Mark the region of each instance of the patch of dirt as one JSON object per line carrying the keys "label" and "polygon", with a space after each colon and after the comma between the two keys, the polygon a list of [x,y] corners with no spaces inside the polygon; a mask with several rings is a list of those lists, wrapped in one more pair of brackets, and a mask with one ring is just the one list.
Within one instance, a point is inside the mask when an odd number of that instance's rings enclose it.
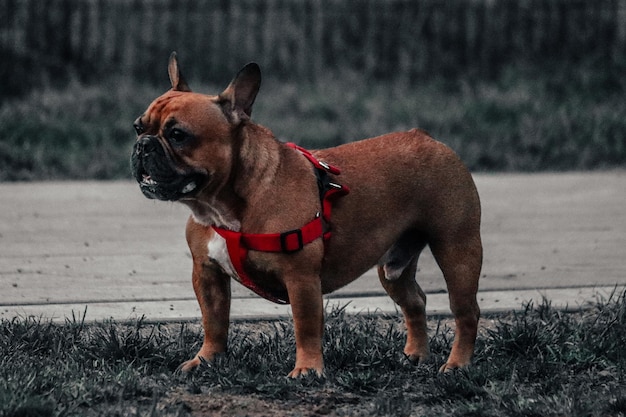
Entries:
{"label": "patch of dirt", "polygon": [[296,398],[289,400],[266,400],[254,395],[236,395],[217,392],[209,392],[194,394],[178,390],[170,393],[161,403],[161,407],[181,407],[193,417],[250,417],[283,416],[287,415],[296,417],[300,416],[307,417],[325,416],[334,417],[349,415],[354,416],[366,416],[370,414],[361,403],[362,397],[356,395],[326,391],[319,391],[310,397]]}

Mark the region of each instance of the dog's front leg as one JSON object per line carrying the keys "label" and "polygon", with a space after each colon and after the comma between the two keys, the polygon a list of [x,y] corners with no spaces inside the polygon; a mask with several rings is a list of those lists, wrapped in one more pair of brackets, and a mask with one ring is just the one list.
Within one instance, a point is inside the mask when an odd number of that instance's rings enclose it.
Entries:
{"label": "dog's front leg", "polygon": [[322,342],[324,322],[324,312],[320,278],[317,275],[294,280],[286,283],[288,293],[292,309],[295,330],[296,346],[296,361],[294,369],[289,373],[288,377],[295,378],[306,375],[313,371],[319,378],[324,375],[324,369],[322,347]]}
{"label": "dog's front leg", "polygon": [[229,325],[230,301],[230,278],[218,270],[216,266],[209,264],[200,266],[200,271],[196,272],[196,267],[194,263],[193,285],[202,315],[202,321],[204,332],[204,338],[202,346],[194,358],[183,363],[179,368],[183,371],[189,371],[200,365],[202,359],[209,361],[218,353],[226,352],[227,346],[227,341]]}
{"label": "dog's front leg", "polygon": [[181,364],[179,369],[185,372],[192,370],[200,364],[202,360],[211,360],[215,355],[226,351],[228,334],[231,297],[230,278],[222,269],[209,258],[207,242],[215,232],[209,228],[196,223],[190,218],[187,227],[187,238],[193,259],[193,268],[192,277],[193,287],[201,310],[204,333],[204,340],[201,348],[194,358]]}

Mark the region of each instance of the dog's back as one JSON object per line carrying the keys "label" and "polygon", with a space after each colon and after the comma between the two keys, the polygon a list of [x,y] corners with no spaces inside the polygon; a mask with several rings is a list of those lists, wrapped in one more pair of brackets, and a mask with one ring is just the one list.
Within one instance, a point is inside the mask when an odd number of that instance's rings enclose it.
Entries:
{"label": "dog's back", "polygon": [[[414,129],[407,132],[393,133],[314,152],[319,158],[341,168],[337,181],[351,188],[350,195],[338,200],[333,210],[333,237],[329,242],[322,271],[322,277],[332,275],[332,285],[325,286],[324,291],[329,292],[355,279],[381,260],[386,252],[400,240],[401,247],[413,257],[428,243],[450,239],[462,239],[480,234],[480,204],[475,185],[469,172],[454,152],[445,145],[433,139],[422,130]],[[359,251],[351,252],[348,248],[359,240],[364,242]],[[351,257],[345,258],[345,253],[351,253]],[[396,245],[397,253],[403,252]]]}

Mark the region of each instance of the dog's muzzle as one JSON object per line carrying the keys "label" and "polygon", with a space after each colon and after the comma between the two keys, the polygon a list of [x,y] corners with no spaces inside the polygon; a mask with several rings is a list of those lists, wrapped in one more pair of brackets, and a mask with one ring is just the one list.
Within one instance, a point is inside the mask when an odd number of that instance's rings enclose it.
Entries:
{"label": "dog's muzzle", "polygon": [[206,174],[187,169],[177,167],[173,159],[161,144],[156,136],[146,135],[137,140],[133,148],[131,159],[132,172],[144,195],[149,198],[170,201],[175,201],[185,197],[190,197],[202,188],[207,178]]}

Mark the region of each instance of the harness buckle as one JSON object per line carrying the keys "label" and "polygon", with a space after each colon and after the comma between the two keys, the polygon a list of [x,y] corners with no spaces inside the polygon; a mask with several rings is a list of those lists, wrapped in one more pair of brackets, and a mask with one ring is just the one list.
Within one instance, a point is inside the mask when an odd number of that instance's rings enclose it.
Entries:
{"label": "harness buckle", "polygon": [[330,165],[323,161],[318,161],[318,164],[327,171],[330,171],[331,168]]}
{"label": "harness buckle", "polygon": [[[294,229],[280,234],[280,242],[281,248],[283,253],[294,253],[300,251],[304,246],[303,237],[301,229]],[[291,236],[295,236],[297,240],[294,242],[293,238],[290,239]],[[298,244],[294,249],[293,243]]]}

